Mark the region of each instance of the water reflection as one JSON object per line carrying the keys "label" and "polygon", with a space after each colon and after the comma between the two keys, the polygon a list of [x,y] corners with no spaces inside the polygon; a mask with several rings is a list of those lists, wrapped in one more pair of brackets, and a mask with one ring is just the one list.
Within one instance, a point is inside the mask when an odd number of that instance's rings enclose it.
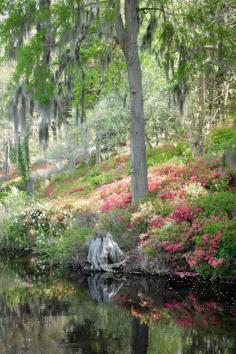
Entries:
{"label": "water reflection", "polygon": [[97,273],[90,275],[88,278],[88,283],[89,293],[92,299],[97,301],[99,303],[107,303],[112,300],[119,291],[122,288],[123,284],[122,280],[115,277],[111,274],[103,273]]}
{"label": "water reflection", "polygon": [[95,274],[87,278],[80,275],[72,280],[66,280],[65,276],[59,276],[55,275],[48,278],[29,271],[23,267],[15,269],[10,265],[5,264],[0,267],[0,353],[7,354],[69,354],[73,353],[84,354],[164,354],[183,353],[232,354],[236,352],[235,337],[236,312],[232,289],[228,287],[221,289],[204,284],[178,282],[167,279],[132,279],[128,281],[118,279],[106,274]]}
{"label": "water reflection", "polygon": [[139,318],[135,318],[135,316],[132,321],[133,334],[132,339],[132,354],[147,354],[148,346],[148,325],[146,324],[142,324]]}

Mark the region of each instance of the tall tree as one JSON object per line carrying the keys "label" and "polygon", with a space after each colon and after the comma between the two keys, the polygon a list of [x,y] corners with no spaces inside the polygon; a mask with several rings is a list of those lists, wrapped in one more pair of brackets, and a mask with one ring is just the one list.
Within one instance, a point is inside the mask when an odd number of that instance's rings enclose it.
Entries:
{"label": "tall tree", "polygon": [[128,77],[131,102],[131,150],[132,172],[132,198],[134,202],[145,196],[147,192],[147,166],[146,157],[145,136],[144,115],[143,100],[142,77],[138,47],[138,31],[139,27],[138,14],[138,10],[139,0],[125,0],[124,7],[124,13],[125,21],[123,21],[121,13],[121,5],[120,1],[116,1],[116,12],[115,25],[117,37],[125,57],[128,73]]}

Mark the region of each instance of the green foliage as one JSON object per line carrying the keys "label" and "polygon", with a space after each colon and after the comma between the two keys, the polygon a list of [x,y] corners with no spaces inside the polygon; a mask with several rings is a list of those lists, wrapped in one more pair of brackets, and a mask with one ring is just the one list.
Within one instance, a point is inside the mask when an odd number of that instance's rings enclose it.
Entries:
{"label": "green foliage", "polygon": [[178,145],[171,144],[165,145],[161,147],[157,147],[150,149],[149,147],[147,150],[147,163],[149,167],[156,165],[163,164],[175,158],[180,158],[180,160],[183,159],[183,161],[190,157],[190,152],[187,144],[181,143],[176,144]]}
{"label": "green foliage", "polygon": [[[210,266],[204,262],[200,262],[196,270],[201,274],[205,276],[212,276],[213,273],[215,277],[216,276],[222,276],[226,278],[235,277],[236,275],[235,267],[236,253],[236,241],[235,237],[236,223],[236,219],[229,219],[223,216],[221,220],[213,221],[215,220],[207,220],[206,224],[202,228],[202,233],[213,236],[217,234],[222,235],[220,241],[218,250],[215,253],[215,257],[224,260],[222,266],[215,268],[213,272]],[[202,243],[202,239],[200,236],[195,238],[196,245],[199,247]]]}
{"label": "green foliage", "polygon": [[21,178],[21,181],[15,183],[16,188],[17,187],[24,190],[29,180],[30,176],[30,170],[29,151],[29,147],[28,143],[24,142],[19,144],[18,150],[16,150],[11,144],[9,154],[10,160],[12,164],[17,165],[19,174]]}
{"label": "green foliage", "polygon": [[147,162],[148,166],[152,166],[157,164],[161,164],[166,162],[173,158],[175,156],[176,156],[175,146],[173,145],[169,145],[159,148],[147,149]]}
{"label": "green foliage", "polygon": [[7,196],[9,192],[10,191],[4,190],[2,191],[0,191],[0,201],[4,200]]}
{"label": "green foliage", "polygon": [[229,184],[230,176],[225,176],[227,177],[223,177],[216,179],[214,179],[210,181],[208,187],[211,191],[215,192],[215,191],[219,192],[221,191],[225,191]]}
{"label": "green foliage", "polygon": [[30,177],[30,173],[29,156],[29,150],[28,152],[29,147],[28,144],[24,143],[23,143],[19,145],[18,152],[18,159],[19,173],[22,179],[23,185],[26,187]]}
{"label": "green foliage", "polygon": [[[66,261],[71,262],[74,260],[71,258],[78,256],[78,255],[88,238],[92,231],[91,229],[84,227],[75,224],[75,225],[66,228],[58,234],[56,238],[48,237],[48,235],[42,232],[37,235],[34,246],[33,247],[32,252],[38,259],[41,263],[43,262],[47,264],[48,262],[59,263],[64,264]],[[75,253],[78,252],[78,254]]]}
{"label": "green foliage", "polygon": [[165,202],[158,198],[159,199],[154,200],[153,205],[155,209],[156,213],[157,213],[164,217],[169,215],[174,209],[170,202],[165,201]]}
{"label": "green foliage", "polygon": [[9,157],[10,161],[12,164],[16,164],[17,160],[17,154],[16,150],[13,145],[10,145],[9,153]]}
{"label": "green foliage", "polygon": [[203,209],[203,215],[207,217],[211,215],[220,215],[223,213],[230,215],[230,214],[236,207],[236,193],[232,191],[222,191],[220,192],[215,192],[213,193],[200,198],[193,203],[195,207]]}
{"label": "green foliage", "polygon": [[14,255],[15,256],[20,254],[21,255],[29,254],[29,253],[32,249],[34,243],[34,239],[33,238],[29,238],[26,233],[25,225],[18,220],[16,219],[9,218],[4,220],[2,224],[2,232],[0,240],[0,250]]}
{"label": "green foliage", "polygon": [[66,261],[71,261],[77,249],[81,247],[92,233],[90,228],[79,225],[74,221],[72,216],[65,212],[61,214],[52,214],[43,206],[39,206],[33,208],[24,213],[19,213],[13,218],[6,218],[2,223],[2,231],[0,239],[0,250],[10,252],[15,255],[22,254],[35,255],[40,264],[48,264],[49,262],[62,263]]}
{"label": "green foliage", "polygon": [[226,127],[218,129],[214,133],[213,131],[211,145],[209,149],[209,152],[219,153],[223,152],[229,148],[231,148],[233,144],[236,144],[236,129],[231,127]]}
{"label": "green foliage", "polygon": [[182,142],[178,142],[176,146],[176,155],[185,161],[186,160],[190,160],[188,159],[192,158],[191,150],[190,149],[189,144]]}
{"label": "green foliage", "polygon": [[157,242],[166,241],[173,241],[181,239],[183,243],[184,239],[183,234],[183,230],[188,226],[187,223],[182,223],[178,225],[173,224],[175,223],[169,222],[170,223],[166,223],[164,226],[157,229],[153,231],[153,235]]}
{"label": "green foliage", "polygon": [[11,184],[10,186],[6,187],[2,193],[2,200],[3,204],[0,203],[0,223],[5,221],[4,220],[6,219],[10,217],[10,218],[14,218],[16,214],[17,214],[23,209],[27,206],[28,198],[25,192],[20,190]]}

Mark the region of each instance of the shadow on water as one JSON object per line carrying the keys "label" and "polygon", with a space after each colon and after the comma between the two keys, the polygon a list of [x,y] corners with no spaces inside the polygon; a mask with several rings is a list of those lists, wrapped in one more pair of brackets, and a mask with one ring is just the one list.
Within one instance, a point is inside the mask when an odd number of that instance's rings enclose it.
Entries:
{"label": "shadow on water", "polygon": [[233,288],[229,286],[212,285],[206,282],[199,282],[195,280],[173,280],[159,277],[154,279],[138,278],[127,279],[114,277],[110,274],[100,273],[93,274],[88,277],[78,275],[69,279],[58,270],[58,274],[45,275],[45,271],[37,273],[32,269],[27,268],[22,265],[14,266],[7,263],[0,265],[0,354],[69,354],[73,353],[84,354],[170,354],[174,353],[193,354],[197,353],[218,354],[232,354],[236,352],[235,336],[236,314],[236,308]]}

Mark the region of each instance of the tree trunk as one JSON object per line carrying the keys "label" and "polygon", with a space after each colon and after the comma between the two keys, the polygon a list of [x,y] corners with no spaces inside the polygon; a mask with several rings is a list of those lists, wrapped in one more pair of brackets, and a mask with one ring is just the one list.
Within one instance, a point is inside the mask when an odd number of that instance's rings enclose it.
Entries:
{"label": "tree trunk", "polygon": [[127,65],[129,86],[131,101],[131,148],[132,176],[131,180],[132,196],[133,203],[146,195],[148,189],[147,186],[147,167],[146,156],[145,135],[144,118],[143,99],[142,78],[140,62],[139,58],[137,37],[138,35],[138,0],[125,0],[125,27],[120,12],[120,2],[116,1],[116,19],[115,24],[118,40],[124,53]]}
{"label": "tree trunk", "polygon": [[84,155],[85,160],[87,161],[89,157],[88,148],[88,132],[86,115],[85,104],[86,93],[85,80],[85,73],[82,65],[81,67],[82,75],[81,77],[82,81],[81,100],[81,129],[83,137],[83,141]]}
{"label": "tree trunk", "polygon": [[9,144],[7,140],[4,145],[4,159],[3,168],[5,177],[7,177],[9,172]]}
{"label": "tree trunk", "polygon": [[200,155],[204,155],[205,151],[205,131],[204,133],[205,125],[205,75],[203,70],[202,70],[199,77],[198,87],[199,107],[199,112],[198,131],[198,147]]}
{"label": "tree trunk", "polygon": [[96,139],[96,165],[99,166],[100,164],[100,141],[98,137]]}
{"label": "tree trunk", "polygon": [[14,146],[15,150],[16,162],[17,169],[19,172],[19,138],[20,140],[19,133],[19,121],[18,108],[19,92],[19,88],[17,88],[14,94],[13,100],[12,103],[12,116],[14,128]]}

